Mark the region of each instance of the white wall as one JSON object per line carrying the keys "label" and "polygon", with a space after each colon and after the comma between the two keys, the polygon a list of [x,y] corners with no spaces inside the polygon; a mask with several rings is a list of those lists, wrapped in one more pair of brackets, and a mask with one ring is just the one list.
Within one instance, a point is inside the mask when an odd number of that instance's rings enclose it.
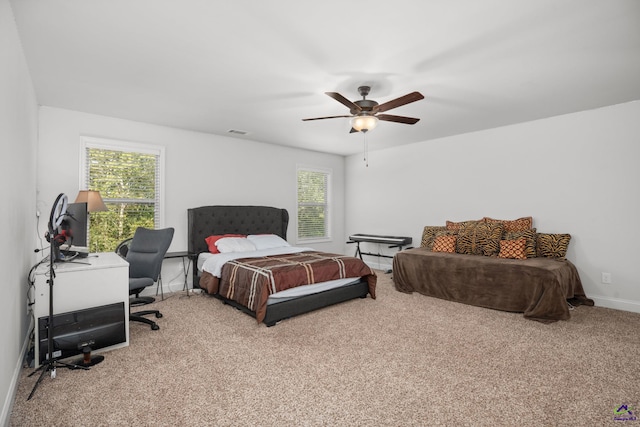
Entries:
{"label": "white wall", "polygon": [[2,407],[0,414],[0,425],[7,425],[22,361],[23,349],[29,329],[30,318],[27,314],[27,274],[31,265],[35,261],[33,241],[35,234],[35,151],[37,135],[37,102],[18,35],[11,8],[7,0],[0,0],[0,179],[1,185],[0,222],[3,228],[3,238],[4,244],[0,245],[0,263],[2,270],[2,297],[0,301],[0,396]]}
{"label": "white wall", "polygon": [[[335,237],[332,242],[312,245],[321,251],[340,252],[344,248],[344,157],[232,138],[182,130],[49,107],[41,107],[38,164],[39,171],[37,205],[42,212],[49,212],[56,196],[63,191],[73,201],[79,189],[80,136],[83,135],[165,146],[166,157],[165,170],[165,225],[176,229],[170,251],[187,250],[187,208],[207,205],[242,204],[264,205],[286,208],[291,216],[287,239],[295,244],[296,232],[296,166],[300,164],[331,169],[333,173],[333,233]],[[182,265],[178,259],[172,265],[170,261],[164,262],[162,275],[165,287],[169,278],[173,290],[181,289],[183,284]],[[43,220],[41,233],[46,225]]]}
{"label": "white wall", "polygon": [[[586,292],[598,305],[640,312],[640,265],[637,248],[640,232],[636,224],[640,218],[640,169],[637,164],[640,157],[640,101],[510,126],[429,141],[370,153],[368,169],[364,167],[361,156],[349,156],[346,161],[346,232],[412,236],[415,245],[419,246],[424,225],[444,225],[446,220],[478,219],[487,216],[504,219],[532,216],[539,232],[570,233],[572,237],[567,257],[577,266]],[[611,272],[612,284],[601,284],[601,272]]]}

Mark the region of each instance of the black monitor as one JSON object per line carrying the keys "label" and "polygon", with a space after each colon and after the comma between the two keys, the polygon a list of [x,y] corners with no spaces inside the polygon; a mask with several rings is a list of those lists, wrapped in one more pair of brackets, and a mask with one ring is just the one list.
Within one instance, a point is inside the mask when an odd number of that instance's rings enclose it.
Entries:
{"label": "black monitor", "polygon": [[126,342],[125,315],[125,308],[123,302],[108,305],[53,315],[53,328],[49,328],[49,317],[45,316],[38,319],[39,337],[39,363],[43,363],[48,358],[48,333],[52,332],[53,344],[52,355],[53,359],[60,359],[82,354],[84,348],[88,347],[95,350]]}
{"label": "black monitor", "polygon": [[88,254],[88,243],[87,239],[88,229],[88,218],[87,203],[69,203],[63,220],[58,228],[58,234],[64,235],[66,239],[60,246],[60,253],[57,261],[63,261],[69,258]]}

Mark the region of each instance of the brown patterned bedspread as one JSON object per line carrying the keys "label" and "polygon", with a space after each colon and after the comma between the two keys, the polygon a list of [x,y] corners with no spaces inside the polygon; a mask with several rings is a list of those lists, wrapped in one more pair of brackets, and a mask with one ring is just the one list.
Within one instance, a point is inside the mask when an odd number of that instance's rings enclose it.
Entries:
{"label": "brown patterned bedspread", "polygon": [[[266,313],[268,296],[274,293],[294,287],[350,277],[366,277],[371,297],[376,299],[375,290],[377,279],[374,271],[358,258],[342,255],[313,251],[308,251],[299,253],[240,259],[229,261],[223,266],[221,276],[217,284],[217,290],[220,295],[237,302],[255,312],[258,323],[263,321]],[[207,292],[214,286],[206,286]]]}

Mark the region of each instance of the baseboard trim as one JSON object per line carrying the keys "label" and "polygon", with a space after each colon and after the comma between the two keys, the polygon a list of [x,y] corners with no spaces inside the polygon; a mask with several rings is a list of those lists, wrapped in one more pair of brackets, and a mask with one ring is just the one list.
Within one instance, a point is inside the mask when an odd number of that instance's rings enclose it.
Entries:
{"label": "baseboard trim", "polygon": [[[28,332],[26,337],[25,337],[21,351],[15,367],[13,376],[6,397],[0,417],[0,426],[9,426],[12,411],[17,391],[19,378],[22,370],[25,357],[27,353],[30,341]],[[32,330],[33,325],[30,324],[28,331]],[[33,321],[33,317],[31,317],[31,324]]]}
{"label": "baseboard trim", "polygon": [[603,307],[625,311],[640,313],[640,302],[633,301],[616,298],[601,296],[597,296],[589,295],[588,297],[594,300],[595,306]]}
{"label": "baseboard trim", "polygon": [[364,261],[366,265],[373,269],[387,271],[392,269],[392,265],[391,264],[376,262],[368,261]]}

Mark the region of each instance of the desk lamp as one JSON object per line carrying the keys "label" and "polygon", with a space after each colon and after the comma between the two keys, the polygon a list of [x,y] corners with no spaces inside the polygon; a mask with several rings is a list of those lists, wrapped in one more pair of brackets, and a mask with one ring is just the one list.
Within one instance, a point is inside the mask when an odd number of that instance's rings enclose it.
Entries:
{"label": "desk lamp", "polygon": [[76,198],[75,203],[87,203],[87,212],[107,211],[108,209],[104,203],[99,191],[89,190],[80,190]]}
{"label": "desk lamp", "polygon": [[[107,211],[108,209],[105,204],[101,196],[99,191],[89,190],[80,190],[76,198],[75,203],[87,203],[87,227],[90,228],[90,213],[92,212]],[[87,247],[89,247],[89,243],[87,240]],[[89,234],[88,237],[89,240]]]}

